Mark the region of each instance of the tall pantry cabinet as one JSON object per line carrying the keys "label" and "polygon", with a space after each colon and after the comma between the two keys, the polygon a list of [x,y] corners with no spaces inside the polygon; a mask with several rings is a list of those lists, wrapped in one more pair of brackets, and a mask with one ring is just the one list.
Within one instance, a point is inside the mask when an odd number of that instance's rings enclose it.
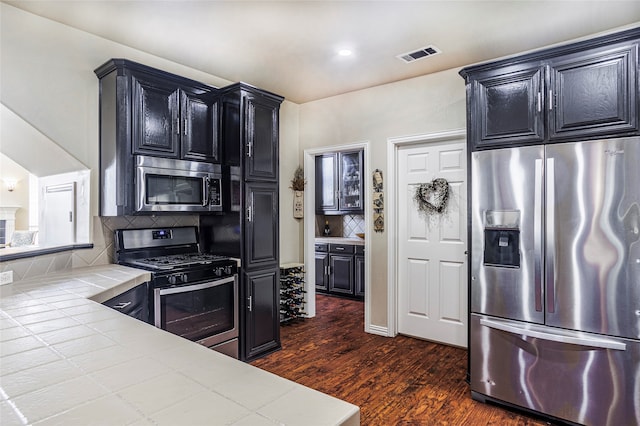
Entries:
{"label": "tall pantry cabinet", "polygon": [[234,256],[241,260],[240,293],[240,322],[241,332],[240,351],[242,360],[251,360],[280,348],[279,319],[279,198],[278,186],[279,166],[278,161],[279,107],[284,98],[243,83],[238,83],[219,90],[221,114],[220,123],[221,135],[220,139],[223,159],[223,195],[228,211],[223,215],[201,216],[201,232],[210,246],[205,248],[208,252]]}

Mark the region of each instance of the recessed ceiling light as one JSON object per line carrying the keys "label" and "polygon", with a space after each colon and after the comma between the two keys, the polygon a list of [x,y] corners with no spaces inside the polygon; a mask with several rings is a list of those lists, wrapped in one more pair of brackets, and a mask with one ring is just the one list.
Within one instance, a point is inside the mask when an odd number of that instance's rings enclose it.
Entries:
{"label": "recessed ceiling light", "polygon": [[338,55],[343,56],[350,56],[353,54],[352,50],[348,49],[342,49],[338,50]]}

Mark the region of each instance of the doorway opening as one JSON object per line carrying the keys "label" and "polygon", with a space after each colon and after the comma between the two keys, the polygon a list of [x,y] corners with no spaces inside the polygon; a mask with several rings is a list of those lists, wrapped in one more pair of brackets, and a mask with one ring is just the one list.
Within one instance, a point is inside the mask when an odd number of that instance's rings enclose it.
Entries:
{"label": "doorway opening", "polygon": [[306,307],[308,317],[314,317],[316,313],[316,300],[315,279],[316,275],[315,254],[316,221],[315,198],[316,189],[315,180],[315,156],[333,152],[342,152],[358,150],[362,150],[364,155],[363,170],[364,213],[364,231],[365,235],[364,244],[364,260],[365,264],[364,271],[364,287],[365,291],[364,300],[364,328],[366,332],[370,332],[371,284],[370,274],[371,254],[371,246],[370,239],[365,238],[372,233],[372,209],[367,208],[369,200],[370,183],[368,178],[371,174],[369,142],[365,141],[346,145],[324,147],[305,150],[304,155],[304,167],[307,184],[307,189],[304,193],[304,261],[306,274],[305,287],[307,300]]}

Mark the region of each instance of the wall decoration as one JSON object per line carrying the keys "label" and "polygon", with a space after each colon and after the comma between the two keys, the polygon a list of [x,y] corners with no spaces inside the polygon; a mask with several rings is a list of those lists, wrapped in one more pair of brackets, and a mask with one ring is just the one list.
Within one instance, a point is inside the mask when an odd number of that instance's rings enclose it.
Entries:
{"label": "wall decoration", "polygon": [[294,218],[304,218],[304,189],[306,185],[306,181],[304,178],[304,173],[302,168],[299,165],[295,170],[293,179],[291,180],[291,184],[290,188],[294,190],[293,209],[293,214]]}
{"label": "wall decoration", "polygon": [[383,184],[383,175],[381,169],[376,169],[373,174],[373,188],[374,190],[372,200],[374,215],[373,219],[375,232],[384,232],[384,213],[383,211],[384,207]]}
{"label": "wall decoration", "polygon": [[446,179],[442,178],[437,178],[428,183],[424,183],[417,185],[415,190],[414,199],[420,212],[426,215],[441,214],[446,210],[450,192],[450,188]]}

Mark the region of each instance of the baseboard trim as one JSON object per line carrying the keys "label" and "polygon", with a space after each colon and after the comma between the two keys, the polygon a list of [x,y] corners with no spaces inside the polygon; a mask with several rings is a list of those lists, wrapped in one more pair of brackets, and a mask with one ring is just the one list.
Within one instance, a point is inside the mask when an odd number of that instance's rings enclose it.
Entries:
{"label": "baseboard trim", "polygon": [[365,332],[386,337],[393,337],[388,335],[388,328],[386,327],[374,325],[369,324],[365,329]]}

